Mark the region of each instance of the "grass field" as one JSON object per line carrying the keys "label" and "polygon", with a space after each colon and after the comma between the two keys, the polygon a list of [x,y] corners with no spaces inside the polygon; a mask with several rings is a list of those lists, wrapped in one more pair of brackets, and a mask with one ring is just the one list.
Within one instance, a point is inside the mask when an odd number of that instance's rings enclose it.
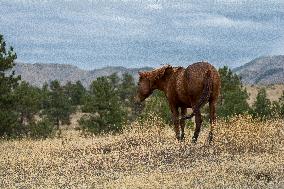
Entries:
{"label": "grass field", "polygon": [[216,127],[214,144],[209,146],[206,141],[208,132],[206,128],[201,131],[201,135],[196,145],[191,144],[189,135],[193,132],[188,128],[185,142],[180,143],[175,140],[173,131],[169,126],[165,125],[157,117],[152,117],[142,123],[135,123],[128,125],[126,130],[122,133],[114,136],[110,135],[95,137],[82,137],[78,131],[72,130],[63,130],[61,138],[34,141],[29,139],[9,141],[1,140],[0,145],[0,188],[284,188],[284,120],[273,120],[265,122],[255,121],[248,117],[237,117],[226,123],[220,121]]}

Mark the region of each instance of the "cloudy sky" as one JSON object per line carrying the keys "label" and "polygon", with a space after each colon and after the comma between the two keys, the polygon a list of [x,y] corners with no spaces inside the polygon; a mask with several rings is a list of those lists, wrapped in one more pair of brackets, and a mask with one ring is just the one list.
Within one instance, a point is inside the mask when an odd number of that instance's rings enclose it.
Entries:
{"label": "cloudy sky", "polygon": [[102,0],[0,0],[0,30],[8,44],[13,46],[18,55],[18,61],[29,63],[63,63],[72,64],[84,69],[90,69],[108,66],[116,66],[135,67],[150,66],[157,67],[165,63],[184,66],[199,60],[207,60],[217,66],[227,65],[235,67],[245,63],[259,56],[284,54],[284,0],[277,0],[205,0],[201,1],[181,0],[116,0],[110,1]]}

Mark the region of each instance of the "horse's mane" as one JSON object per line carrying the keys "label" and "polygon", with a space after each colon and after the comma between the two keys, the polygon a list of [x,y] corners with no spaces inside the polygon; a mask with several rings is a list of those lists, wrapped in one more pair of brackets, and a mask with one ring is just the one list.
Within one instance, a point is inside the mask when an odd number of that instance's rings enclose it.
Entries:
{"label": "horse's mane", "polygon": [[139,72],[140,77],[142,78],[146,78],[150,80],[156,80],[160,78],[164,75],[166,69],[168,68],[172,68],[172,66],[170,65],[164,65],[163,67],[154,69],[155,70],[149,71]]}

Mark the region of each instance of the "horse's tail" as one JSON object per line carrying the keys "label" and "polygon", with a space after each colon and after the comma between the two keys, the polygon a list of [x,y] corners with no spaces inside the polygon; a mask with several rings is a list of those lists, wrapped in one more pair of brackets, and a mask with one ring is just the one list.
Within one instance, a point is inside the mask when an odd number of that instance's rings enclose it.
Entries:
{"label": "horse's tail", "polygon": [[207,103],[210,97],[210,95],[212,92],[213,83],[211,75],[211,70],[208,70],[205,75],[204,81],[204,85],[202,93],[200,98],[198,102],[194,108],[193,106],[193,111],[190,115],[182,117],[181,119],[185,120],[186,119],[190,119],[199,111],[201,107]]}

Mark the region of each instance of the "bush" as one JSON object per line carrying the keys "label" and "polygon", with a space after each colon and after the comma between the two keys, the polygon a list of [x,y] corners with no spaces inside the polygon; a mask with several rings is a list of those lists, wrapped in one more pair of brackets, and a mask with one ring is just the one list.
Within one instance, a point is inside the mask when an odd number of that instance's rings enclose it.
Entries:
{"label": "bush", "polygon": [[109,122],[105,119],[104,118],[99,116],[100,115],[85,115],[78,121],[82,129],[84,135],[93,134],[97,135],[99,134],[114,133],[122,131],[123,127],[122,122]]}
{"label": "bush", "polygon": [[44,119],[36,123],[31,123],[29,126],[29,131],[30,129],[29,135],[31,138],[38,139],[44,139],[50,137],[51,137],[55,134],[55,130],[52,121],[51,123],[48,119]]}
{"label": "bush", "polygon": [[24,128],[20,126],[20,125],[17,119],[18,119],[18,114],[17,114],[14,112],[4,111],[0,111],[0,134],[1,138],[2,136],[6,138],[13,138],[20,137],[22,136],[24,132]]}
{"label": "bush", "polygon": [[159,91],[155,91],[153,95],[146,100],[145,106],[142,112],[140,117],[143,119],[143,118],[147,118],[150,115],[154,113],[155,114],[162,119],[163,119],[164,122],[169,123],[171,122],[172,118],[171,112],[169,107],[168,102],[163,92]]}

